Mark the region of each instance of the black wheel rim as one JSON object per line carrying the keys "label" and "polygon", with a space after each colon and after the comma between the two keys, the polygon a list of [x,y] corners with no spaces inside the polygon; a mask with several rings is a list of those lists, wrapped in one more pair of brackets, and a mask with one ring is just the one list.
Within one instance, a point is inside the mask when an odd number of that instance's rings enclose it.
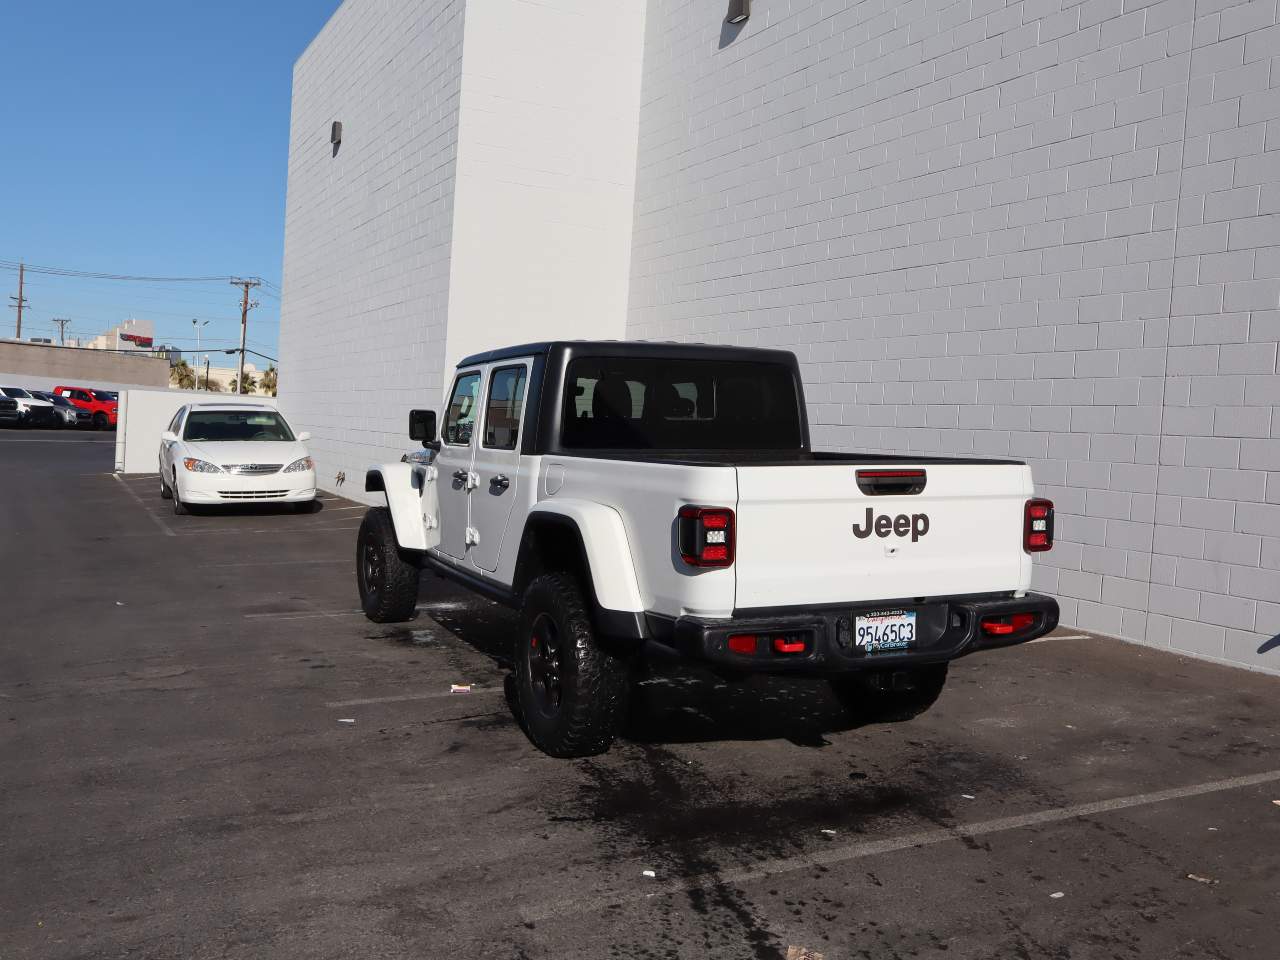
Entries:
{"label": "black wheel rim", "polygon": [[371,597],[375,597],[381,592],[385,569],[381,550],[372,537],[367,537],[364,543],[361,562],[361,570],[367,594]]}
{"label": "black wheel rim", "polygon": [[544,613],[536,618],[532,628],[527,651],[531,691],[537,708],[543,716],[554,716],[560,709],[563,696],[561,673],[561,640],[560,633],[553,619]]}

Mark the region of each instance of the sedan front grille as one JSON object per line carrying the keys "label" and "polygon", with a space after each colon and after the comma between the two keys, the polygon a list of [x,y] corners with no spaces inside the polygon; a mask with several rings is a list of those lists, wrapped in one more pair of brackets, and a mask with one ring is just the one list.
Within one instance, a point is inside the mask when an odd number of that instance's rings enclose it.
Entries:
{"label": "sedan front grille", "polygon": [[253,500],[276,499],[286,496],[290,491],[286,490],[274,490],[236,491],[220,490],[218,495],[224,499],[241,500]]}
{"label": "sedan front grille", "polygon": [[284,464],[225,464],[221,466],[225,472],[235,475],[266,475],[279,472]]}

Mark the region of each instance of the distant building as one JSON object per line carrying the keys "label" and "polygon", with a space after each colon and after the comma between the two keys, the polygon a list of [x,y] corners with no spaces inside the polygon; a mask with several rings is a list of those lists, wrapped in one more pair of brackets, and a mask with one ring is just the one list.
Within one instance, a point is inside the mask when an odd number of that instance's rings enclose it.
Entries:
{"label": "distant building", "polygon": [[80,341],[79,345],[89,349],[153,352],[155,348],[155,336],[154,325],[151,321],[130,318],[109,329],[106,333]]}

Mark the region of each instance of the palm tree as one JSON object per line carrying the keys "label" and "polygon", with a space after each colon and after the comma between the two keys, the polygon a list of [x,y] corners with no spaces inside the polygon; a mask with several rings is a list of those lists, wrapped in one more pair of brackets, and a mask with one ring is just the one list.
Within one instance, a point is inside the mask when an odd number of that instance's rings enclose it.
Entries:
{"label": "palm tree", "polygon": [[171,366],[171,383],[180,389],[187,390],[194,389],[196,385],[196,375],[186,360],[180,360]]}
{"label": "palm tree", "polygon": [[[243,393],[250,394],[256,390],[258,385],[252,374],[246,372],[244,376],[244,388]],[[241,393],[237,378],[232,378],[229,388],[231,393]]]}
{"label": "palm tree", "polygon": [[277,397],[278,383],[278,372],[274,365],[269,365],[262,375],[259,384],[263,392],[273,397]]}

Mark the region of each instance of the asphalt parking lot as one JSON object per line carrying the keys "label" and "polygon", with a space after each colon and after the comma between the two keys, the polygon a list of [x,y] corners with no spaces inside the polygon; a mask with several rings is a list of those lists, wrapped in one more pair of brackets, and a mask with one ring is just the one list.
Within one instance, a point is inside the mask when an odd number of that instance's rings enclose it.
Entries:
{"label": "asphalt parking lot", "polygon": [[645,685],[645,706],[626,738],[602,759],[559,762],[534,751],[511,716],[503,689],[510,614],[425,577],[417,621],[397,628],[372,625],[359,613],[351,569],[361,507],[330,496],[312,516],[247,507],[234,513],[174,517],[152,477],[113,478],[110,435],[0,431],[0,865],[0,958],[757,958],[820,957],[1235,958],[1273,956],[1280,895],[1280,681],[1067,631],[1035,644],[959,662],[937,708],[909,724],[844,729],[824,688],[801,682],[725,684],[697,674],[667,674]]}

